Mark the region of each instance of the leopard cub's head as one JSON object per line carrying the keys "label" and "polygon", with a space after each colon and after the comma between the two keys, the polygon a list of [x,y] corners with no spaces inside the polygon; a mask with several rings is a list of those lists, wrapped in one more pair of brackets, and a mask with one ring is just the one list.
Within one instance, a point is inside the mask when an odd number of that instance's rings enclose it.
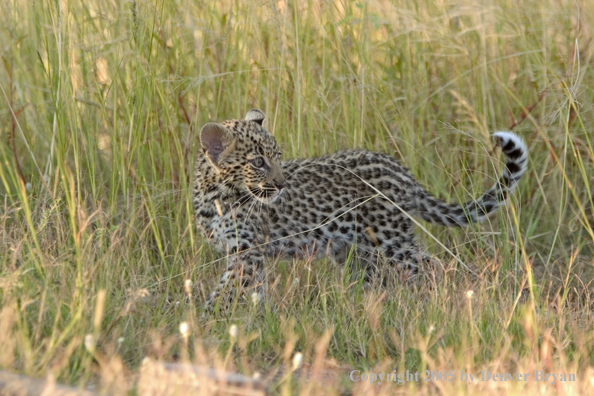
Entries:
{"label": "leopard cub's head", "polygon": [[282,173],[280,159],[281,153],[273,136],[262,126],[265,116],[263,112],[253,108],[247,114],[244,120],[231,120],[220,123],[209,123],[204,125],[200,133],[200,141],[203,152],[208,162],[220,176],[221,186],[216,186],[222,189],[231,188],[247,191],[263,203],[272,203],[280,196],[285,187],[285,179]]}

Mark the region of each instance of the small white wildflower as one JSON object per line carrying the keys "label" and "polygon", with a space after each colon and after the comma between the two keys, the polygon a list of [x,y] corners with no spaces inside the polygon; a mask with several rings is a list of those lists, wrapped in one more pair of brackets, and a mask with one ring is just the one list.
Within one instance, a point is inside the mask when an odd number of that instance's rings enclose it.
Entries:
{"label": "small white wildflower", "polygon": [[300,282],[300,279],[298,278],[294,278],[292,282],[292,287],[296,287],[299,286]]}
{"label": "small white wildflower", "polygon": [[25,187],[27,191],[31,191],[32,187],[31,183],[29,182],[28,181],[25,185]]}
{"label": "small white wildflower", "polygon": [[474,291],[470,290],[469,289],[466,293],[466,298],[471,299],[473,297],[474,293]]}
{"label": "small white wildflower", "polygon": [[184,286],[186,294],[191,298],[192,296],[192,282],[190,279],[186,279],[184,283]]}
{"label": "small white wildflower", "polygon": [[123,343],[125,340],[125,338],[123,337],[119,337],[117,341],[117,342],[119,345]]}
{"label": "small white wildflower", "polygon": [[253,292],[251,295],[251,299],[254,305],[257,305],[261,299],[261,295],[257,292]]}
{"label": "small white wildflower", "polygon": [[188,323],[184,321],[180,323],[179,330],[181,334],[184,338],[187,338],[189,335],[189,327]]}
{"label": "small white wildflower", "polygon": [[431,325],[428,330],[429,333],[433,333],[435,329],[435,326],[433,325]]}
{"label": "small white wildflower", "polygon": [[95,340],[92,334],[87,334],[84,339],[84,345],[87,350],[92,353],[95,351],[95,345],[96,347]]}
{"label": "small white wildflower", "polygon": [[259,380],[261,378],[261,374],[257,371],[255,372],[254,373],[252,377],[255,380]]}
{"label": "small white wildflower", "polygon": [[229,327],[229,334],[233,342],[237,337],[238,335],[238,329],[237,325],[234,324]]}
{"label": "small white wildflower", "polygon": [[301,352],[297,352],[294,356],[292,363],[293,370],[296,370],[300,368],[302,364],[303,358],[303,356]]}

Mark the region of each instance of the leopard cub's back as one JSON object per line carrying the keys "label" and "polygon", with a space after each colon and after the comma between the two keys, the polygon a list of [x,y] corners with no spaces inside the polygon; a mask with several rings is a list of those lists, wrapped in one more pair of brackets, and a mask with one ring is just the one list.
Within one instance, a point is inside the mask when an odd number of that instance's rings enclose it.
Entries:
{"label": "leopard cub's back", "polygon": [[320,157],[282,162],[282,168],[287,180],[287,192],[267,209],[270,214],[272,241],[277,241],[272,247],[276,254],[305,255],[318,251],[324,254],[336,254],[356,241],[359,250],[365,249],[371,254],[375,254],[378,246],[389,244],[384,254],[393,255],[404,248],[414,248],[414,239],[412,221],[394,206],[396,202],[406,211],[413,210],[415,197],[419,192],[419,186],[404,167],[387,155],[360,150],[348,150]]}

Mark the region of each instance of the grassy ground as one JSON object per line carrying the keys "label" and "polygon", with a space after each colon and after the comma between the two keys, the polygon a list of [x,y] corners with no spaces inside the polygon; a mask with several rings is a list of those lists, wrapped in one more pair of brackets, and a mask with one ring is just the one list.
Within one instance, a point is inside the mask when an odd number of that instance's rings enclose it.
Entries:
{"label": "grassy ground", "polygon": [[[40,378],[50,375],[63,383],[115,392],[137,389],[139,368],[144,357],[165,361],[187,360],[253,376],[258,371],[278,393],[459,394],[592,394],[594,390],[594,319],[593,302],[594,202],[593,68],[594,4],[590,0],[404,1],[205,1],[189,0],[121,1],[12,0],[0,2],[0,158],[0,368]],[[192,222],[191,183],[197,132],[203,123],[242,117],[253,106],[266,111],[268,129],[275,135],[287,158],[320,154],[343,148],[361,147],[389,153],[400,159],[431,192],[447,200],[462,201],[488,188],[501,166],[489,134],[511,128],[525,138],[530,150],[529,170],[507,206],[487,224],[460,231],[428,226],[417,234],[444,266],[444,277],[412,288],[399,285],[365,291],[324,260],[270,262],[271,305],[242,305],[226,317],[200,319],[202,304],[222,268],[221,258],[198,236]],[[419,382],[371,384],[349,381],[352,369],[373,373],[420,372]],[[462,383],[461,372],[532,373],[529,381]],[[575,374],[575,382],[533,381],[535,372]],[[455,381],[425,381],[424,370],[455,370]],[[295,353],[302,353],[304,368],[290,376]],[[178,332],[182,321],[189,325],[186,338]],[[192,297],[187,299],[186,280],[193,282]],[[233,324],[239,328],[236,339],[228,334]]]}

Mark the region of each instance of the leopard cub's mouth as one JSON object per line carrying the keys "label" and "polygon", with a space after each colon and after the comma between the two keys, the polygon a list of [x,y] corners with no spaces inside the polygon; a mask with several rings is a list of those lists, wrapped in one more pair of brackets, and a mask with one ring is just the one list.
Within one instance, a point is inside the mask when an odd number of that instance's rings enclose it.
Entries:
{"label": "leopard cub's mouth", "polygon": [[272,186],[265,185],[263,186],[259,186],[249,187],[248,189],[251,194],[262,203],[269,204],[273,203],[278,200],[285,190],[284,187],[280,189]]}

